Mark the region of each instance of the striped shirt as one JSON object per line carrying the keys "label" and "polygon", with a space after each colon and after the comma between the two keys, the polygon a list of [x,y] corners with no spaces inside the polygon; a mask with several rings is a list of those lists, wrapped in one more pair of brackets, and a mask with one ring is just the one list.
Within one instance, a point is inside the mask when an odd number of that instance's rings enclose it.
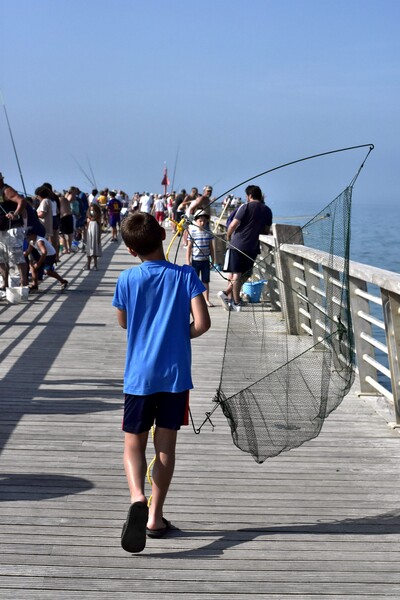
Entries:
{"label": "striped shirt", "polygon": [[196,261],[208,261],[210,256],[211,250],[211,243],[214,236],[211,231],[202,229],[195,225],[190,225],[188,230],[189,232],[189,240],[193,242],[192,251],[192,259]]}

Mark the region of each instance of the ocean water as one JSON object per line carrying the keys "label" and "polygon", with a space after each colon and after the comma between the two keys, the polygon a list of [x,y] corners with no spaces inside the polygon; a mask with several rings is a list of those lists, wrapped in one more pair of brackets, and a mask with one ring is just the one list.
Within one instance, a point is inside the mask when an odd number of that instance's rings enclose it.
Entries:
{"label": "ocean water", "polygon": [[400,208],[391,204],[378,205],[373,207],[369,206],[362,207],[354,204],[352,211],[350,253],[352,260],[398,273],[400,273]]}
{"label": "ocean water", "polygon": [[[400,274],[400,206],[393,203],[378,203],[374,205],[362,205],[358,199],[352,203],[351,222],[350,255],[351,260],[394,272]],[[324,206],[314,206],[300,209],[301,204],[297,203],[283,207],[279,215],[274,216],[274,221],[302,226],[310,220],[324,208]],[[290,215],[290,220],[286,220]]]}

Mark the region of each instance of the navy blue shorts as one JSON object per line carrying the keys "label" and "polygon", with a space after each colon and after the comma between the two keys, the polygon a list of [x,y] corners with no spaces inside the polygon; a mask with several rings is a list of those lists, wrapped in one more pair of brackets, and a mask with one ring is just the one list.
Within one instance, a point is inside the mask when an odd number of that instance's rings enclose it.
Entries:
{"label": "navy blue shorts", "polygon": [[209,260],[192,260],[192,266],[194,269],[196,273],[203,283],[209,283],[210,281],[210,264]]}
{"label": "navy blue shorts", "polygon": [[112,227],[116,227],[120,222],[120,214],[109,215],[109,225]]}
{"label": "navy blue shorts", "polygon": [[125,394],[124,415],[122,428],[125,432],[138,434],[150,430],[154,423],[159,427],[175,430],[179,430],[182,425],[188,425],[189,390],[180,393],[160,392],[150,395],[137,395]]}
{"label": "navy blue shorts", "polygon": [[255,262],[256,256],[248,255],[241,252],[233,248],[229,248],[226,254],[225,258],[225,262],[223,270],[230,273],[234,273],[245,274],[252,270]]}

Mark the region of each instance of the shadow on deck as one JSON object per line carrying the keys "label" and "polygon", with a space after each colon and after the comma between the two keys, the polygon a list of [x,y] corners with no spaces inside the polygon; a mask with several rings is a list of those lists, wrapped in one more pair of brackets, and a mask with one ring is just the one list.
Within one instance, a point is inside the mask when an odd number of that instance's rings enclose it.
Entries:
{"label": "shadow on deck", "polygon": [[[2,545],[0,560],[0,595],[2,599],[124,598],[135,592],[144,600],[160,597],[171,600],[185,593],[185,599],[223,600],[257,598],[288,600],[311,598],[335,600],[365,600],[399,596],[399,560],[400,508],[398,488],[399,438],[367,402],[352,393],[327,420],[320,436],[302,447],[259,465],[233,446],[228,426],[220,410],[213,414],[214,432],[208,423],[197,437],[189,427],[180,432],[176,470],[165,513],[182,530],[164,540],[150,540],[143,554],[132,557],[120,548],[120,533],[129,502],[122,462],[122,381],[124,362],[125,334],[117,326],[111,301],[118,272],[134,264],[122,244],[109,244],[107,235],[99,272],[82,271],[84,256],[76,253],[63,262],[60,271],[71,283],[66,292],[60,294],[56,284],[44,283],[41,292],[24,305],[0,304],[1,364],[1,427],[0,529]],[[197,426],[210,408],[219,380],[228,314],[217,306],[211,308],[212,330],[193,344],[193,369],[195,388],[191,395],[192,413]],[[212,298],[222,286],[215,272],[211,284]]]}

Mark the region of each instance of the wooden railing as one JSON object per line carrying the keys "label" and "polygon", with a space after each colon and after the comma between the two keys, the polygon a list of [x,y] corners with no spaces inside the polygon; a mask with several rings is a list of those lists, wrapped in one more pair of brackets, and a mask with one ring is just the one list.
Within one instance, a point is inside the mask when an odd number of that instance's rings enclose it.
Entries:
{"label": "wooden railing", "polygon": [[[334,256],[333,263],[328,254],[303,245],[299,227],[273,224],[271,236],[260,236],[261,257],[268,257],[260,278],[267,280],[266,294],[275,308],[281,312],[289,335],[312,335],[316,342],[321,339],[324,324],[321,320],[321,309],[330,303],[337,303],[343,289],[342,273],[345,266],[344,260]],[[349,272],[350,307],[353,327],[356,367],[359,377],[360,395],[383,396],[393,404],[395,423],[400,426],[400,274],[350,261]],[[217,239],[217,262],[226,245]],[[225,224],[218,224],[219,234],[224,234]],[[289,238],[291,243],[285,243]]]}

